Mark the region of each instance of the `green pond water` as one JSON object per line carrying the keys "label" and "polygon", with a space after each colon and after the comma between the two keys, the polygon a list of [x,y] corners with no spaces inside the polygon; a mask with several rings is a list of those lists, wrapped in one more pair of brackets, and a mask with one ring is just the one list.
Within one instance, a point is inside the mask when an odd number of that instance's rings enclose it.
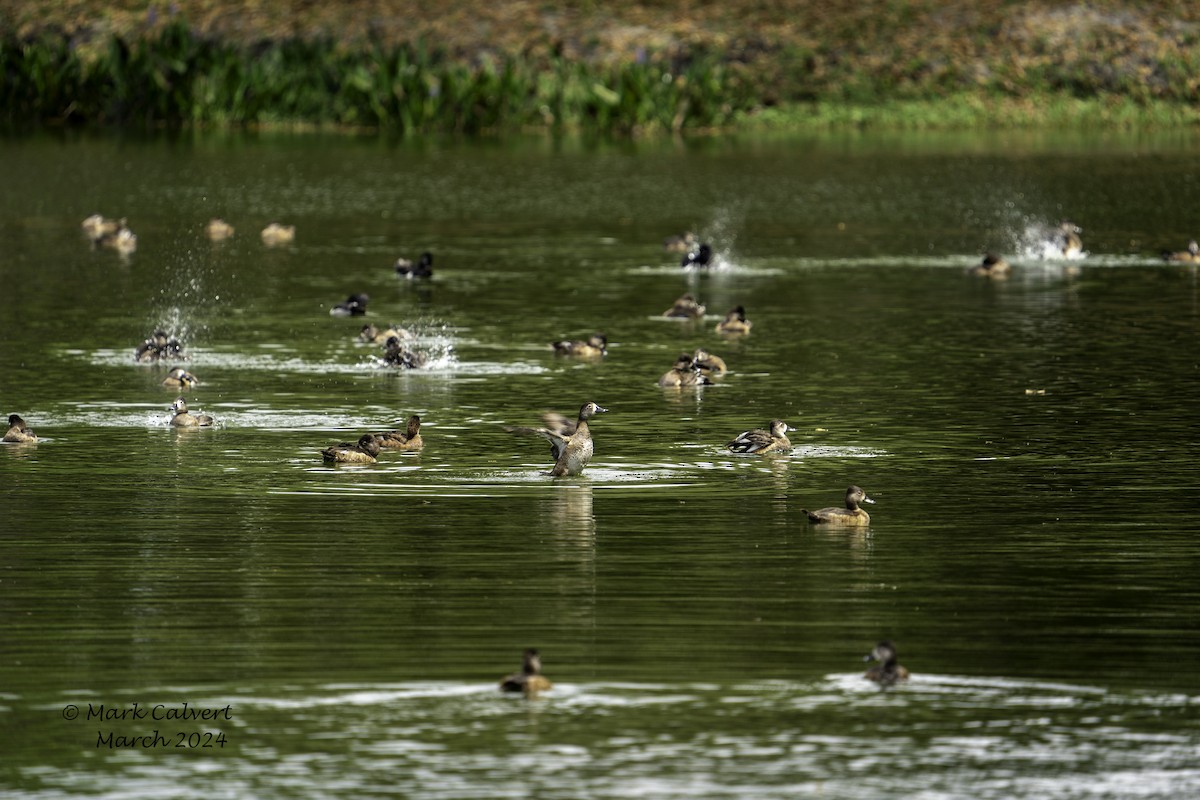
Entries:
{"label": "green pond water", "polygon": [[[603,144],[534,140],[406,143],[317,136],[4,139],[0,148],[0,412],[22,414],[41,442],[0,446],[0,794],[16,798],[688,797],[1179,798],[1200,795],[1200,503],[1200,282],[1195,268],[1161,261],[1198,234],[1200,137],[864,136]],[[590,399],[611,410],[594,420],[595,458],[582,476],[554,480],[545,443],[505,432],[551,409],[571,414]],[[213,430],[171,429],[165,365],[134,364],[133,348],[158,327],[181,338],[200,382],[187,401],[218,420]],[[321,448],[399,424],[419,413],[426,447],[355,467],[322,463]],[[731,372],[703,390],[661,390],[655,383],[679,353],[703,347],[725,358]],[[363,322],[404,324],[429,365],[403,373],[379,365],[380,348],[356,341]],[[851,483],[877,499],[866,529],[810,527],[803,509],[837,505]],[[538,647],[555,690],[530,701],[496,689],[527,647]],[[127,218],[139,241],[132,257],[89,247],[79,223],[91,213]],[[739,457],[723,444],[777,417],[794,426],[790,454]],[[893,639],[913,678],[887,691],[862,678],[864,656],[879,639]],[[660,242],[691,228],[721,255],[719,269],[687,274]],[[1083,227],[1084,259],[1043,260],[1035,231],[1067,217]],[[594,363],[555,357],[550,341],[606,332],[609,356]],[[431,282],[397,280],[391,263],[429,249],[436,257]],[[660,316],[685,291],[708,304],[706,319],[685,323]],[[964,274],[989,249],[1015,264],[1004,282]],[[715,322],[740,303],[754,327],[741,339],[718,336]],[[295,244],[268,250],[257,232],[272,220],[297,225]],[[331,317],[329,307],[357,291],[371,295],[366,318]],[[237,226],[233,240],[213,245],[201,230],[216,215]],[[185,705],[210,719],[165,719]]]}

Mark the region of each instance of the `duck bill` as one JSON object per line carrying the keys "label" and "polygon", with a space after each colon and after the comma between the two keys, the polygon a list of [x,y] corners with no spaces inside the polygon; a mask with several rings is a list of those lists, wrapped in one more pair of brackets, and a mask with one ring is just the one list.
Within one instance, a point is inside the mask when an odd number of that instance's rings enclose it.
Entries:
{"label": "duck bill", "polygon": [[605,413],[609,411],[609,409],[602,407],[601,407],[597,405],[595,410],[599,413]]}
{"label": "duck bill", "polygon": [[871,498],[864,495],[863,499],[862,497],[862,502],[871,504],[875,504],[876,502],[875,500]]}

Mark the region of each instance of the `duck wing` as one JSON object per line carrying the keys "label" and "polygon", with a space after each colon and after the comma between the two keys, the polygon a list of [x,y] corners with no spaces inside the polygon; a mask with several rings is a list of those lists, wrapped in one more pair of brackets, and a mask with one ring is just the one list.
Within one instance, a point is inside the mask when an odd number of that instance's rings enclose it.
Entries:
{"label": "duck wing", "polygon": [[761,429],[747,430],[741,433],[726,445],[727,449],[740,453],[754,453],[766,447],[773,441],[769,432]]}
{"label": "duck wing", "polygon": [[559,433],[545,428],[519,427],[505,427],[506,431],[519,435],[538,436],[545,439],[551,443],[553,459],[557,462],[570,443],[570,438]]}

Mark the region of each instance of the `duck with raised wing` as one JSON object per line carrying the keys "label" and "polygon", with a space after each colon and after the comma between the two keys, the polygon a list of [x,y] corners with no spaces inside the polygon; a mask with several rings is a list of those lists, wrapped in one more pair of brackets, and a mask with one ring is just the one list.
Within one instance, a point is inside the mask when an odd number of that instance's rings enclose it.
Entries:
{"label": "duck with raised wing", "polygon": [[414,451],[423,448],[423,441],[420,434],[421,422],[419,415],[411,415],[407,421],[406,430],[402,432],[398,430],[374,434],[375,440],[381,449],[395,449],[403,451]]}
{"label": "duck with raised wing", "polygon": [[397,276],[407,279],[428,278],[432,276],[433,255],[428,251],[422,253],[416,262],[403,258],[398,258],[394,265],[394,269]]}
{"label": "duck with raised wing", "polygon": [[555,477],[579,475],[590,460],[594,451],[594,445],[590,433],[589,420],[597,414],[609,411],[594,402],[587,402],[581,408],[577,418],[575,431],[568,435],[564,435],[555,430],[544,428],[512,427],[506,428],[509,432],[525,435],[537,435],[551,442],[551,454],[556,462],[550,474]]}
{"label": "duck with raised wing", "polygon": [[174,367],[162,381],[162,385],[169,388],[180,390],[186,390],[194,388],[199,382],[193,374],[181,367]]}
{"label": "duck with raised wing", "polygon": [[867,496],[862,488],[852,484],[846,491],[844,507],[828,507],[813,511],[802,510],[807,516],[811,523],[824,523],[849,526],[865,526],[870,524],[870,515],[859,505],[866,502],[874,505],[875,501]]}
{"label": "duck with raised wing", "polygon": [[557,355],[571,356],[589,359],[601,358],[607,354],[607,339],[605,333],[592,333],[586,340],[565,340],[553,342],[552,345]]}
{"label": "duck with raised wing", "polygon": [[870,668],[864,675],[866,679],[876,682],[883,686],[889,686],[908,679],[910,674],[906,668],[898,664],[897,650],[891,642],[886,640],[878,643],[869,655],[864,657],[864,661],[878,663]]}
{"label": "duck with raised wing", "polygon": [[787,450],[792,446],[786,434],[792,429],[784,420],[776,419],[770,422],[765,429],[750,429],[739,434],[725,445],[731,452],[753,454],[762,454]]}
{"label": "duck with raised wing", "polygon": [[170,426],[187,428],[202,427],[210,427],[214,425],[214,418],[208,415],[194,415],[189,412],[187,404],[183,397],[178,397],[172,405],[171,409],[173,416],[170,422]]}
{"label": "duck with raised wing", "polygon": [[552,683],[541,674],[541,665],[540,654],[537,649],[530,648],[523,653],[523,663],[520,671],[506,676],[500,683],[500,690],[507,692],[520,692],[529,697],[552,688]]}
{"label": "duck with raised wing", "polygon": [[694,319],[703,317],[706,309],[704,305],[697,302],[695,298],[688,292],[676,299],[672,307],[663,312],[662,316],[672,318],[679,318]]}
{"label": "duck with raised wing", "polygon": [[752,324],[746,317],[744,307],[739,305],[729,311],[724,319],[716,325],[715,331],[723,334],[746,334],[751,330]]}
{"label": "duck with raised wing", "polygon": [[277,247],[293,243],[295,239],[296,229],[294,225],[284,225],[272,222],[261,231],[260,236],[263,244],[269,247]]}
{"label": "duck with raised wing", "polygon": [[321,450],[324,461],[338,463],[375,463],[380,450],[380,446],[375,435],[370,433],[361,435],[357,443],[340,443]]}
{"label": "duck with raised wing", "polygon": [[23,418],[16,414],[10,414],[8,421],[9,426],[2,439],[3,442],[10,443],[32,443],[38,441],[38,437],[27,425]]}
{"label": "duck with raised wing", "polygon": [[678,388],[710,385],[711,381],[701,373],[700,367],[695,363],[691,354],[681,353],[676,360],[672,368],[662,375],[656,384],[663,388]]}
{"label": "duck with raised wing", "polygon": [[969,268],[968,273],[972,275],[977,276],[996,278],[1004,278],[1008,276],[1011,270],[1009,263],[1002,257],[992,253],[988,253],[983,258],[981,262]]}

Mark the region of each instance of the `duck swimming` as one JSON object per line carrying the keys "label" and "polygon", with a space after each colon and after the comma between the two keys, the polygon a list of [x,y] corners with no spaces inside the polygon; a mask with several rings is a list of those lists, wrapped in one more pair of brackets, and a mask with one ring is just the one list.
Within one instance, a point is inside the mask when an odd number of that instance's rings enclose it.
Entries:
{"label": "duck swimming", "polygon": [[1200,244],[1195,240],[1191,240],[1186,250],[1173,252],[1169,251],[1163,251],[1162,256],[1163,260],[1168,262],[1185,263],[1189,263],[1193,264],[1200,263]]}
{"label": "duck swimming", "polygon": [[969,268],[968,273],[972,275],[985,277],[1002,278],[1007,277],[1011,269],[1007,261],[1000,256],[990,253],[985,255],[980,263]]}
{"label": "duck swimming", "polygon": [[891,641],[881,641],[875,647],[870,654],[864,657],[864,661],[875,661],[879,663],[870,668],[864,675],[866,679],[876,682],[883,686],[890,686],[897,682],[907,680],[910,674],[908,670],[897,663],[897,652]]}
{"label": "duck swimming", "polygon": [[597,414],[609,411],[593,402],[583,404],[579,412],[574,433],[567,435],[545,428],[510,427],[505,429],[510,432],[525,435],[537,435],[551,442],[551,454],[556,462],[550,474],[555,477],[579,475],[591,459],[594,451],[594,445],[590,433],[589,420]]}
{"label": "duck swimming", "polygon": [[745,334],[750,331],[752,324],[746,317],[744,307],[739,305],[729,311],[724,319],[718,323],[715,329],[718,333],[727,334]]}
{"label": "duck swimming", "polygon": [[702,348],[697,348],[692,355],[693,362],[704,374],[712,376],[719,376],[725,374],[727,370],[726,362],[718,356],[712,354]]}
{"label": "duck swimming", "polygon": [[607,355],[607,339],[604,333],[594,333],[585,340],[565,340],[551,343],[557,355],[572,356],[583,358],[599,358]]}
{"label": "duck swimming", "polygon": [[162,385],[170,388],[184,390],[194,388],[199,382],[193,374],[181,367],[174,367],[162,381]]}
{"label": "duck swimming", "polygon": [[362,293],[358,293],[348,296],[346,301],[336,304],[330,308],[329,315],[338,316],[361,316],[367,314],[367,305],[369,301],[369,295]]}
{"label": "duck swimming", "polygon": [[711,381],[701,373],[700,368],[694,361],[692,356],[686,353],[681,353],[676,360],[672,368],[662,375],[657,383],[661,388],[677,388],[710,385]]}
{"label": "duck swimming", "polygon": [[726,448],[733,452],[740,453],[761,454],[786,450],[792,446],[786,434],[791,429],[784,420],[775,419],[770,422],[766,429],[755,429],[744,431],[726,444]]}
{"label": "duck swimming", "polygon": [[862,488],[852,484],[846,491],[844,507],[829,507],[813,511],[802,510],[807,516],[811,523],[825,523],[850,526],[865,526],[870,524],[870,517],[868,513],[859,507],[861,503],[875,503],[874,499],[868,498]]}
{"label": "duck swimming", "polygon": [[389,449],[397,449],[403,451],[412,451],[422,449],[423,443],[420,432],[421,423],[420,416],[413,415],[408,418],[406,430],[402,432],[395,430],[388,432],[373,435],[380,448]]}
{"label": "duck swimming", "polygon": [[433,255],[428,251],[421,254],[415,263],[408,259],[400,258],[395,262],[394,269],[397,276],[408,279],[428,278],[432,276]]}
{"label": "duck swimming", "polygon": [[686,269],[705,269],[712,265],[714,255],[711,246],[706,243],[702,243],[696,250],[687,252],[683,257],[681,261],[681,266]]}
{"label": "duck swimming", "polygon": [[210,427],[214,425],[214,419],[208,415],[192,415],[189,411],[184,397],[178,397],[172,405],[171,410],[174,415],[170,421],[170,426],[187,428],[200,427]]}
{"label": "duck swimming", "polygon": [[269,247],[276,247],[292,243],[295,239],[296,229],[294,225],[284,225],[272,222],[262,230],[260,236],[263,244]]}
{"label": "duck swimming", "polygon": [[675,300],[672,307],[663,312],[662,316],[672,318],[686,318],[693,319],[703,317],[706,309],[704,305],[698,303],[690,293],[686,293]]}
{"label": "duck swimming", "polygon": [[232,237],[234,233],[234,227],[222,219],[217,218],[213,218],[205,225],[205,234],[210,240],[215,242],[224,241]]}
{"label": "duck swimming", "polygon": [[541,674],[541,664],[539,651],[531,648],[525,651],[523,655],[523,663],[520,671],[506,676],[500,683],[500,690],[507,692],[520,692],[529,697],[552,688],[552,683]]}
{"label": "duck swimming", "polygon": [[321,450],[324,461],[338,463],[375,463],[380,447],[374,435],[368,433],[361,436],[356,444],[342,443]]}
{"label": "duck swimming", "polygon": [[116,235],[125,220],[119,220],[108,219],[99,214],[93,214],[85,219],[80,225],[93,246],[97,246]]}
{"label": "duck swimming", "polygon": [[16,414],[11,414],[8,419],[8,423],[9,427],[2,438],[2,442],[13,443],[32,443],[38,441],[38,437],[33,431],[29,429],[23,418]]}

